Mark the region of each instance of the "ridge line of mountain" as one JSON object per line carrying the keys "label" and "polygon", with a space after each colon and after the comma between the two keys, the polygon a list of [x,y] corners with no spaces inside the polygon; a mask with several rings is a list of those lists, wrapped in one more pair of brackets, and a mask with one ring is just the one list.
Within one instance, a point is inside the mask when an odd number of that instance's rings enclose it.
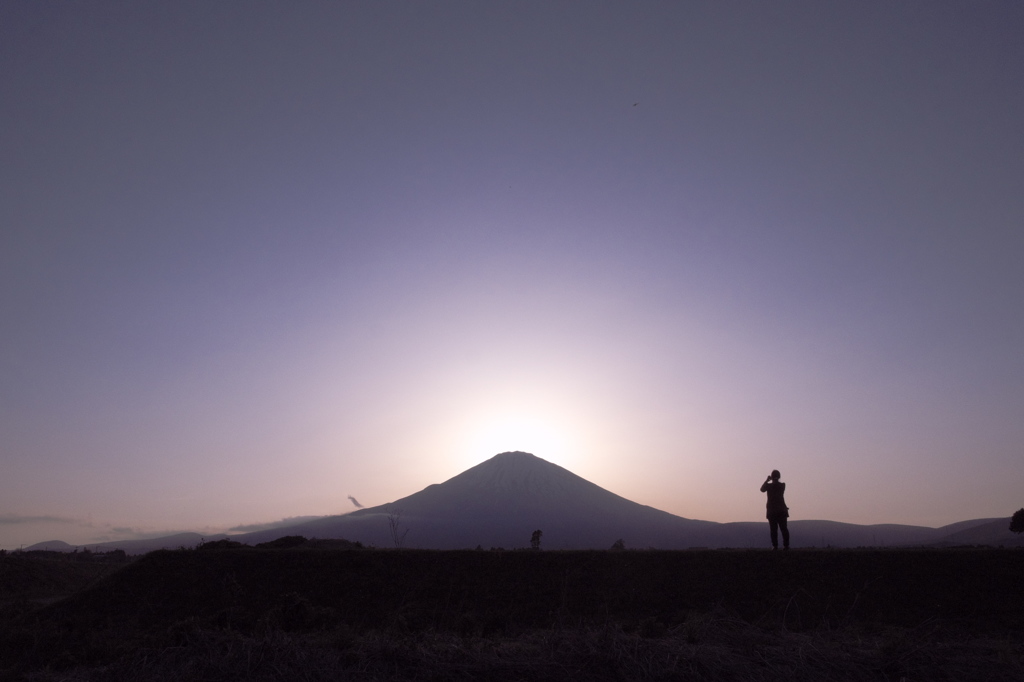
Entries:
{"label": "ridge line of mountain", "polygon": [[[340,515],[325,516],[245,533],[204,536],[197,533],[179,533],[159,538],[113,541],[74,546],[56,540],[37,544],[27,549],[119,549],[138,554],[152,549],[194,546],[200,542],[227,538],[247,544],[265,543],[288,535],[357,541],[367,546],[442,549],[528,546],[533,530],[542,530],[544,549],[606,549],[619,542],[630,548],[686,549],[691,548],[745,548],[769,546],[766,521],[713,522],[686,518],[623,498],[559,466],[528,453],[506,451],[444,481],[388,503]],[[790,519],[794,547],[897,547],[965,545],[1024,546],[1024,537],[1010,533],[1007,519],[972,519],[934,528],[904,524],[858,524],[816,519]]]}

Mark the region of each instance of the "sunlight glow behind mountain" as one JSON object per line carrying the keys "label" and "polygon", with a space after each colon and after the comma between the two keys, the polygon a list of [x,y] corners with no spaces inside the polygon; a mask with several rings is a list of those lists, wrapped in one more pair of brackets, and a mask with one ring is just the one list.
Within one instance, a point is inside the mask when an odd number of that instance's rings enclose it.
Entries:
{"label": "sunlight glow behind mountain", "polygon": [[467,462],[474,463],[482,461],[496,452],[517,451],[544,453],[544,458],[555,463],[565,464],[573,449],[571,439],[565,431],[542,419],[530,414],[508,414],[485,419],[467,434],[462,450]]}

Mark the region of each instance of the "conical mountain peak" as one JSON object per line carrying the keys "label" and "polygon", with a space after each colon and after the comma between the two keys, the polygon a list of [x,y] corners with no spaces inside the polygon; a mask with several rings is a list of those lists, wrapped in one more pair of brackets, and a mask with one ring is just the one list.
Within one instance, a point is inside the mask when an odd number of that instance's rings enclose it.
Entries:
{"label": "conical mountain peak", "polygon": [[493,456],[491,460],[500,459],[527,459],[531,458],[535,460],[540,460],[541,458],[535,456],[534,454],[522,451],[507,451]]}
{"label": "conical mountain peak", "polygon": [[556,481],[567,483],[571,481],[579,485],[593,486],[593,484],[565,469],[530,453],[516,451],[501,453],[469,469],[447,481],[441,485],[453,488],[474,487],[491,490],[515,490],[521,493],[539,493],[539,489],[548,488]]}
{"label": "conical mountain peak", "polygon": [[404,546],[444,548],[504,546],[509,547],[525,546],[534,530],[543,530],[545,547],[558,548],[609,547],[620,537],[632,546],[680,546],[680,534],[691,534],[708,523],[692,521],[625,499],[553,463],[526,452],[516,451],[499,453],[449,479],[392,502],[360,510],[341,517],[329,517],[303,525],[297,534],[319,537],[342,537],[380,546],[408,542]]}
{"label": "conical mountain peak", "polygon": [[[399,507],[411,513],[428,512],[433,516],[464,519],[467,514],[478,514],[490,517],[503,516],[517,511],[542,512],[571,516],[586,514],[585,510],[635,507],[639,506],[557,465],[529,453],[516,451],[498,454],[440,484],[432,485],[421,491],[393,503],[393,507]],[[367,513],[371,510],[362,510],[359,514]]]}

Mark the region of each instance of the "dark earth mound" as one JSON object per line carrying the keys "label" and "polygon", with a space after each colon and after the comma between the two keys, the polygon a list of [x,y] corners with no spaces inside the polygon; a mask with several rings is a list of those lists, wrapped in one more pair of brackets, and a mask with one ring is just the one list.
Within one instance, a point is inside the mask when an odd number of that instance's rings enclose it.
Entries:
{"label": "dark earth mound", "polygon": [[[945,659],[914,663],[915,669],[984,670],[989,679],[1011,679],[1021,671],[1020,651],[1005,642],[1020,641],[1024,623],[1024,552],[1009,550],[830,551],[704,551],[682,552],[636,551],[440,551],[261,549],[227,546],[223,549],[155,551],[78,594],[5,622],[0,633],[0,662],[11,675],[50,670],[105,670],[145,656],[176,661],[175,675],[196,661],[182,652],[237,656],[240,647],[303,646],[307,656],[329,644],[335,673],[365,664],[351,649],[390,646],[413,642],[454,637],[436,646],[465,646],[470,639],[489,651],[500,642],[522,645],[544,632],[578,633],[583,650],[602,637],[622,642],[656,639],[666,646],[687,647],[697,647],[708,622],[731,623],[734,648],[768,637],[823,637],[822,633],[857,632],[841,646],[854,649],[880,633],[902,632],[900,644],[916,652],[937,651],[940,641],[991,640],[1001,642],[983,662]],[[884,658],[880,643],[872,651],[866,679],[888,667],[906,672],[912,660]],[[625,679],[733,679],[722,671],[694,677],[630,677]],[[412,668],[395,669],[395,679],[420,679]],[[456,668],[433,669],[444,679]],[[561,654],[548,651],[552,666]]]}

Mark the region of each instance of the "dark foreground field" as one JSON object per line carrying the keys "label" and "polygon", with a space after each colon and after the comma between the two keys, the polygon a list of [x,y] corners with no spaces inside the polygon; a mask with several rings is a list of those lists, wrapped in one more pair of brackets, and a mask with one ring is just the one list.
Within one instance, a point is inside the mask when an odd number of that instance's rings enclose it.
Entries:
{"label": "dark foreground field", "polygon": [[[66,569],[66,557],[0,557],[0,673],[10,680],[515,680],[1024,680],[1024,550],[867,551],[651,551],[577,552],[423,551],[208,548],[154,553],[118,568]],[[47,602],[76,588],[71,596]]]}

